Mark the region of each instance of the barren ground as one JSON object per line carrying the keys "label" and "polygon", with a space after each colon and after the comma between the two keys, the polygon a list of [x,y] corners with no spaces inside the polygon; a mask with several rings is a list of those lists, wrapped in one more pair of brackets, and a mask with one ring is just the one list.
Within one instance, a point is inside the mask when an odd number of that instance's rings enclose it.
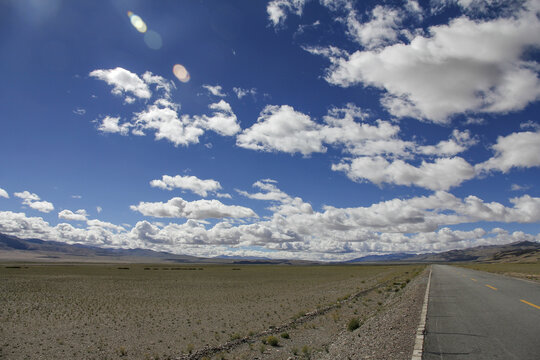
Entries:
{"label": "barren ground", "polygon": [[529,263],[495,263],[473,264],[461,265],[461,266],[476,270],[491,272],[514,277],[540,282],[540,261]]}
{"label": "barren ground", "polygon": [[[406,285],[423,267],[412,265],[390,266],[290,266],[146,265],[125,265],[5,264],[0,266],[0,359],[140,359],[197,358],[197,351],[205,348],[214,348],[231,341],[247,339],[243,345],[232,347],[230,351],[210,351],[208,358],[245,359],[261,358],[276,359],[293,357],[318,358],[333,351],[332,345],[345,335],[357,334],[378,314],[385,314],[412,285]],[[274,333],[279,342],[276,347],[263,343],[261,333]],[[351,318],[357,318],[363,326],[352,332],[345,330]],[[289,339],[280,336],[286,332]]]}

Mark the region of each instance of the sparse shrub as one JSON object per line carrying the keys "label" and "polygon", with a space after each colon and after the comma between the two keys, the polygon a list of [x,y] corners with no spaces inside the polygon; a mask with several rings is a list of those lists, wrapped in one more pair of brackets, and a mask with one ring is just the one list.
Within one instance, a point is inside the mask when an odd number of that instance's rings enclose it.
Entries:
{"label": "sparse shrub", "polygon": [[286,332],[280,334],[281,338],[285,339],[289,339],[290,337],[288,333]]}
{"label": "sparse shrub", "polygon": [[277,337],[273,336],[268,336],[266,339],[266,343],[271,346],[275,347],[279,345],[279,339]]}
{"label": "sparse shrub", "polygon": [[236,340],[241,338],[241,335],[237,333],[233,333],[231,336],[231,340]]}
{"label": "sparse shrub", "polygon": [[305,344],[302,348],[302,354],[308,359],[310,358],[311,352],[308,346],[306,345]]}
{"label": "sparse shrub", "polygon": [[353,318],[348,322],[347,326],[347,330],[352,332],[360,327],[360,323],[358,319],[357,318]]}
{"label": "sparse shrub", "polygon": [[266,348],[264,344],[261,344],[259,348],[260,353],[263,354],[265,352]]}
{"label": "sparse shrub", "polygon": [[278,346],[279,340],[274,336],[269,336],[262,339],[261,340],[262,343],[266,345],[266,344],[269,345],[274,346]]}
{"label": "sparse shrub", "polygon": [[190,344],[187,345],[186,350],[190,355],[192,353],[194,349],[194,345],[190,343]]}
{"label": "sparse shrub", "polygon": [[118,355],[124,357],[122,356],[127,356],[127,351],[124,347],[120,347],[117,349],[117,353]]}

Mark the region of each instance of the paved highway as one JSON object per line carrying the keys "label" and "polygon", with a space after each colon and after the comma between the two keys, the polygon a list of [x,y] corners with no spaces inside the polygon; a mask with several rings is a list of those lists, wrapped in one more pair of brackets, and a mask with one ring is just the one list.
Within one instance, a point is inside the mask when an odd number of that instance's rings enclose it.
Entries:
{"label": "paved highway", "polygon": [[423,359],[503,359],[536,360],[540,359],[540,284],[493,274],[446,265],[433,265],[428,307]]}

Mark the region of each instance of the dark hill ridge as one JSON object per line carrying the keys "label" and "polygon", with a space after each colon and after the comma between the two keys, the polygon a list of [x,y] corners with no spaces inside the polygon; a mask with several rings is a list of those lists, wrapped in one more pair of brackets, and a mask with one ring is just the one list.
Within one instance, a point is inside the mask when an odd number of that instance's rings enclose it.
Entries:
{"label": "dark hill ridge", "polygon": [[[281,264],[285,265],[294,264],[312,264],[316,262],[297,260],[285,260],[251,257],[220,256],[215,258],[202,258],[185,255],[180,255],[144,249],[126,249],[104,248],[79,244],[69,244],[53,241],[46,241],[38,239],[24,239],[0,233],[0,260],[39,261],[76,261],[149,263],[154,262],[199,263],[252,264]],[[531,262],[540,261],[540,243],[527,241],[500,245],[492,245],[435,253],[421,254],[399,253],[380,255],[370,255],[347,261],[346,263],[384,262],[466,262],[470,261],[483,262],[507,262],[524,261]]]}
{"label": "dark hill ridge", "polygon": [[0,233],[0,260],[17,261],[58,261],[81,262],[109,262],[142,263],[177,263],[254,264],[306,265],[316,263],[311,261],[270,259],[266,258],[225,256],[214,258],[203,258],[186,255],[179,255],[166,252],[161,252],[145,249],[130,249],[104,248],[80,244],[70,244],[53,241],[46,241],[38,239],[23,239],[13,236]]}
{"label": "dark hill ridge", "polygon": [[409,259],[413,257],[417,256],[417,254],[411,253],[392,253],[394,254],[378,255],[370,255],[353,259],[346,262],[349,263],[373,262],[396,261]]}
{"label": "dark hill ridge", "polygon": [[534,261],[534,258],[540,256],[540,243],[536,242],[524,241],[501,245],[495,245],[481,246],[458,250],[453,250],[445,252],[433,254],[423,254],[407,259],[407,261],[432,262],[454,262],[469,261],[488,262],[499,261],[503,259],[510,260],[527,254],[531,261]]}
{"label": "dark hill ridge", "polygon": [[452,250],[439,253],[413,254],[409,253],[397,253],[382,255],[371,255],[362,257],[347,261],[347,263],[387,262],[467,262],[471,261],[484,262],[529,261],[533,262],[540,260],[540,243],[536,242],[525,241],[501,245],[489,245],[457,250]]}
{"label": "dark hill ridge", "polygon": [[79,244],[70,244],[53,241],[46,241],[38,239],[23,239],[8,235],[0,234],[0,251],[8,255],[1,258],[9,258],[9,252],[25,253],[28,256],[28,260],[73,258],[88,259],[93,259],[103,261],[108,261],[123,260],[137,262],[141,262],[138,260],[145,260],[149,262],[199,262],[204,259],[186,255],[177,255],[165,252],[160,252],[144,249],[126,249],[104,248]]}

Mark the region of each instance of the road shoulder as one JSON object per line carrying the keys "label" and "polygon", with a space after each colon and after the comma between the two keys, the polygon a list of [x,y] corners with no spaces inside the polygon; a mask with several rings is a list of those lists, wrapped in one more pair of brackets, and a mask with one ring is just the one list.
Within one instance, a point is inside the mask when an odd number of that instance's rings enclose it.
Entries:
{"label": "road shoulder", "polygon": [[328,353],[316,358],[325,360],[336,359],[393,359],[397,360],[404,359],[410,360],[412,355],[415,342],[418,324],[423,306],[430,268],[426,268],[423,273],[417,276],[404,290],[401,294],[383,305],[382,309],[369,319],[357,330],[353,332],[343,331],[333,343],[328,347]]}

